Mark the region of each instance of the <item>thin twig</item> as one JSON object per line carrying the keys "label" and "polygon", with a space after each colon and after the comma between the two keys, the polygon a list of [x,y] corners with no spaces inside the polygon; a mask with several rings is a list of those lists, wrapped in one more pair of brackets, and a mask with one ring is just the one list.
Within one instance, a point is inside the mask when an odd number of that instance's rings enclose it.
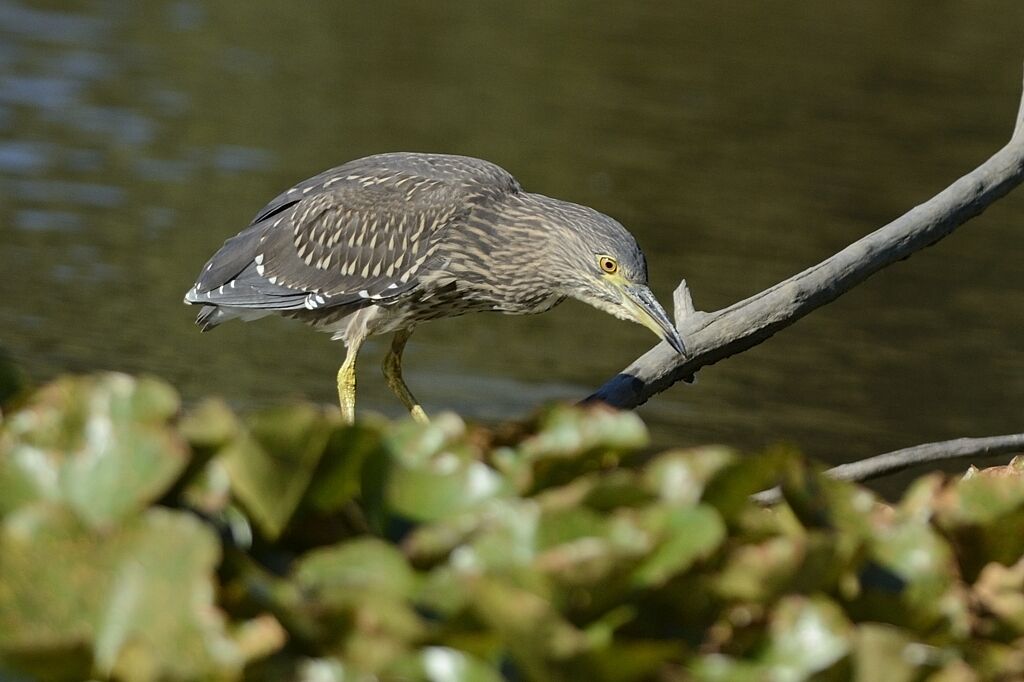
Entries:
{"label": "thin twig", "polygon": [[[1024,452],[1024,433],[999,436],[976,438],[963,438],[914,446],[871,457],[860,461],[844,464],[828,469],[823,475],[840,480],[860,482],[880,477],[925,464],[931,464],[965,458]],[[781,500],[781,491],[777,487],[757,494],[753,497],[759,504],[773,504]]]}
{"label": "thin twig", "polygon": [[1015,123],[1015,132],[1009,143],[976,169],[958,180],[933,198],[818,264],[743,301],[717,312],[688,314],[686,310],[676,312],[687,348],[687,356],[680,356],[663,342],[653,348],[598,389],[586,401],[599,401],[624,409],[635,408],[679,381],[692,377],[697,370],[757,345],[817,308],[831,302],[879,270],[907,257],[945,237],[1024,181],[1024,103],[1023,99]]}

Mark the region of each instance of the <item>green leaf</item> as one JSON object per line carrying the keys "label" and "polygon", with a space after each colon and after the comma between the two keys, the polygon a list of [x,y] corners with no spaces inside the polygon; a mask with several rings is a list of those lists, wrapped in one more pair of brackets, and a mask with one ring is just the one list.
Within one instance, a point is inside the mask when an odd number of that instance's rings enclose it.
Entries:
{"label": "green leaf", "polygon": [[304,589],[322,594],[327,592],[356,595],[372,593],[396,597],[409,596],[416,584],[415,575],[399,550],[383,541],[375,538],[360,538],[337,545],[312,551],[302,557],[296,567],[294,574],[297,584]]}
{"label": "green leaf", "polygon": [[733,550],[719,573],[713,579],[717,594],[729,599],[748,601],[765,601],[776,596],[779,591],[790,585],[806,555],[805,538],[785,536],[776,536],[761,542],[740,545]]}
{"label": "green leaf", "polygon": [[769,627],[770,645],[764,659],[774,667],[776,679],[805,679],[812,674],[827,669],[850,652],[852,630],[841,609],[829,600],[820,597],[810,598],[799,596],[790,596],[781,600],[775,609]]}
{"label": "green leaf", "polygon": [[750,496],[760,491],[769,489],[778,484],[788,468],[793,466],[797,454],[790,450],[782,448],[767,451],[758,455],[739,458],[716,469],[714,474],[706,484],[702,499],[706,503],[717,508],[724,518],[731,520],[750,505]]}
{"label": "green leaf", "polygon": [[326,447],[307,494],[308,503],[321,512],[334,512],[361,493],[364,463],[372,459],[382,459],[388,456],[381,445],[380,427],[368,426],[366,421],[350,426],[338,426],[333,429],[327,442]]}
{"label": "green leaf", "polygon": [[714,446],[700,448],[667,452],[655,458],[646,468],[644,474],[645,486],[667,503],[685,506],[692,506],[700,500],[705,488],[718,472],[736,460],[734,453],[726,448]]}
{"label": "green leaf", "polygon": [[1006,516],[1024,507],[1024,487],[1019,477],[999,477],[977,475],[961,479],[950,492],[955,495],[955,499],[950,499],[941,509],[943,522],[950,525],[954,523],[985,525],[999,521]]}
{"label": "green leaf", "polygon": [[912,682],[918,678],[919,669],[913,662],[913,658],[921,658],[912,655],[915,648],[924,649],[923,645],[915,644],[906,631],[889,625],[877,623],[866,623],[857,628],[853,658],[855,682],[873,682],[884,679],[888,682]]}
{"label": "green leaf", "polygon": [[1012,629],[1017,635],[1024,636],[1024,557],[1010,567],[994,562],[990,563],[982,570],[974,588],[975,594],[981,603],[1004,624]]}
{"label": "green leaf", "polygon": [[861,577],[867,598],[862,604],[875,618],[896,624],[925,629],[934,626],[941,620],[947,620],[960,629],[968,628],[963,595],[953,589],[957,578],[957,568],[951,548],[926,520],[919,517],[900,517],[892,522],[877,528],[869,546],[872,557],[884,571],[888,571],[902,581],[904,585],[889,587],[883,575],[880,582],[873,577],[878,572],[869,570]]}
{"label": "green leaf", "polygon": [[690,670],[695,678],[701,680],[727,682],[759,682],[763,680],[794,682],[819,678],[822,673],[847,656],[851,649],[853,630],[840,608],[824,597],[789,596],[779,602],[770,618],[765,646],[744,658],[716,654],[702,656],[693,661]]}
{"label": "green leaf", "polygon": [[577,629],[562,616],[550,601],[539,595],[499,579],[482,578],[473,581],[471,604],[476,615],[501,638],[507,648],[531,674],[529,679],[553,679],[549,663],[554,660],[566,659],[584,650],[588,644],[585,634]]}
{"label": "green leaf", "polygon": [[23,407],[6,419],[0,443],[0,515],[32,500],[47,500],[64,503],[92,526],[105,525],[136,512],[165,492],[188,463],[188,450],[182,439],[170,429],[170,420],[178,410],[178,398],[172,389],[161,381],[147,378],[136,379],[120,374],[106,374],[93,377],[63,378],[39,390]]}
{"label": "green leaf", "polygon": [[356,671],[368,674],[380,673],[423,635],[423,624],[409,599],[417,587],[417,577],[398,550],[384,541],[373,538],[361,538],[330,547],[312,551],[299,561],[293,573],[293,579],[283,586],[292,595],[282,602],[287,604],[290,611],[285,621],[302,623],[303,638],[313,642],[321,653],[335,653]]}
{"label": "green leaf", "polygon": [[401,659],[387,672],[389,676],[409,682],[501,682],[503,678],[493,668],[461,651],[451,648],[435,646],[422,649]]}
{"label": "green leaf", "polygon": [[150,679],[154,677],[193,679],[236,674],[246,661],[242,650],[226,633],[224,620],[213,604],[212,573],[219,559],[217,540],[209,530],[191,515],[160,509],[150,509],[112,533],[95,534],[70,515],[51,508],[37,507],[9,516],[0,529],[0,657],[13,666],[47,678],[53,664],[60,666],[78,659],[80,679],[86,679],[91,669],[119,679]]}
{"label": "green leaf", "polygon": [[400,422],[393,425],[385,436],[384,443],[390,453],[407,466],[414,467],[424,464],[451,444],[459,442],[465,435],[466,429],[464,422],[456,415],[444,412],[425,424],[409,421]]}
{"label": "green leaf", "polygon": [[487,502],[511,494],[511,486],[498,472],[475,458],[471,450],[460,447],[440,451],[427,457],[401,458],[389,472],[386,483],[385,496],[389,508],[405,518],[420,521],[431,521],[455,516],[476,508]]}
{"label": "green leaf", "polygon": [[538,554],[534,563],[534,567],[566,584],[581,584],[596,585],[613,570],[619,557],[614,544],[608,539],[609,529],[605,519],[598,514],[584,507],[543,514],[538,525],[536,543]]}
{"label": "green leaf", "polygon": [[980,474],[961,480],[943,490],[937,501],[936,523],[955,543],[959,551],[961,568],[968,579],[974,579],[983,566],[992,561],[1010,565],[1024,554],[1024,479],[1016,475],[1004,477]]}
{"label": "green leaf", "polygon": [[237,418],[225,402],[218,399],[205,399],[196,408],[188,411],[182,420],[179,428],[181,432],[193,447],[211,449],[219,448],[236,436],[241,428]]}
{"label": "green leaf", "polygon": [[691,508],[653,508],[644,516],[643,523],[655,536],[660,536],[661,540],[650,555],[633,571],[632,580],[635,586],[646,587],[661,585],[675,575],[686,570],[697,561],[710,555],[721,545],[726,535],[726,526],[714,508],[702,505]]}
{"label": "green leaf", "polygon": [[227,445],[222,453],[231,481],[233,491],[268,538],[275,539],[281,534],[299,505],[316,469],[334,426],[321,410],[311,404],[296,404],[266,410],[256,414],[249,421],[249,433],[244,433]]}
{"label": "green leaf", "polygon": [[554,407],[542,417],[538,433],[524,441],[519,448],[519,456],[530,460],[551,458],[560,459],[577,457],[595,449],[622,451],[637,449],[646,445],[649,440],[647,428],[634,412],[613,410],[604,406],[595,406],[583,408],[560,405]]}

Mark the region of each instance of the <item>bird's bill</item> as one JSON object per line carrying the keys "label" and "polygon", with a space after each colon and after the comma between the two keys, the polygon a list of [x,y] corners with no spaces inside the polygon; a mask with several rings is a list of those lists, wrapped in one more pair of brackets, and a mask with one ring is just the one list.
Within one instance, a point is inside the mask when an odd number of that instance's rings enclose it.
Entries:
{"label": "bird's bill", "polygon": [[627,285],[622,287],[626,295],[624,302],[630,310],[635,321],[647,327],[669,344],[676,351],[681,354],[686,354],[685,346],[677,330],[668,317],[664,309],[658,302],[649,288],[641,285]]}

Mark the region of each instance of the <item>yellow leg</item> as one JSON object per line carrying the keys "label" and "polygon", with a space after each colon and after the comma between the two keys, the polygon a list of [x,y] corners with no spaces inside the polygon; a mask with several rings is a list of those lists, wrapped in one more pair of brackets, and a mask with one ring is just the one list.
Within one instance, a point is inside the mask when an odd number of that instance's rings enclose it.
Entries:
{"label": "yellow leg", "polygon": [[348,345],[345,359],[337,374],[337,383],[341,415],[344,422],[348,424],[354,423],[355,413],[355,384],[356,376],[355,371],[356,359],[362,340],[353,340]]}
{"label": "yellow leg", "polygon": [[391,347],[383,362],[383,373],[388,385],[409,411],[413,419],[421,423],[425,423],[429,421],[425,412],[413,395],[404,381],[402,375],[402,355],[405,346],[412,332],[411,330],[401,330],[394,335]]}

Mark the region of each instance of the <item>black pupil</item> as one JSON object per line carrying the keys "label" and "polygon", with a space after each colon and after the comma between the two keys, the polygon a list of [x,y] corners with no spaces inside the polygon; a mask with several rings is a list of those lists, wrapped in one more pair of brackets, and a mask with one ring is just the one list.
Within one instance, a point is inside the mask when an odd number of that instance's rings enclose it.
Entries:
{"label": "black pupil", "polygon": [[610,272],[614,270],[615,266],[614,264],[615,263],[610,260],[606,260],[602,262],[605,270]]}

